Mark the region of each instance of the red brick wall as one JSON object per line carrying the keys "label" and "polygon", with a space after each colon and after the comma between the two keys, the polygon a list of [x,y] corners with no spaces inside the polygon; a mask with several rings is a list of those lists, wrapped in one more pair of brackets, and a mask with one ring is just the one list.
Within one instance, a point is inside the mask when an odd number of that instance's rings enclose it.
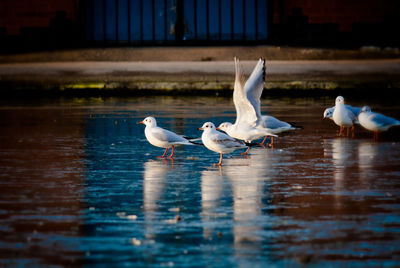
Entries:
{"label": "red brick wall", "polygon": [[55,0],[51,1],[47,0],[0,0],[0,27],[6,27],[6,35],[19,35],[21,27],[49,27],[50,20],[56,17],[56,11],[65,11],[68,19],[72,20],[73,23],[76,22],[78,14],[78,4],[79,0]]}
{"label": "red brick wall", "polygon": [[[396,10],[399,11],[400,4],[400,0],[284,0],[284,17],[292,15],[292,8],[301,8],[304,16],[308,16],[309,24],[318,23],[338,23],[340,31],[351,31],[353,23],[379,23],[388,18],[392,18],[400,15],[400,14],[395,14]],[[279,24],[279,0],[275,0],[274,5],[274,23]]]}

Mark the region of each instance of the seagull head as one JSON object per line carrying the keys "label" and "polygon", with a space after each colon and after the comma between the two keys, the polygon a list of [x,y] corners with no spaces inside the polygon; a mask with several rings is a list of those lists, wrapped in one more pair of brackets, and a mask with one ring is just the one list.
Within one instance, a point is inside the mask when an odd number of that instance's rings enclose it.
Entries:
{"label": "seagull head", "polygon": [[227,132],[228,128],[230,128],[232,125],[232,123],[228,122],[223,122],[225,123],[221,123],[216,129],[219,129],[225,132]]}
{"label": "seagull head", "polygon": [[336,99],[335,104],[337,105],[344,104],[344,98],[342,96],[338,96]]}
{"label": "seagull head", "polygon": [[152,117],[147,117],[142,121],[138,123],[143,124],[145,124],[147,126],[153,127],[157,126],[156,119]]}
{"label": "seagull head", "polygon": [[371,112],[371,108],[369,106],[366,106],[362,107],[362,112]]}
{"label": "seagull head", "polygon": [[211,122],[208,122],[204,123],[202,127],[198,129],[200,130],[207,131],[211,131],[216,129],[214,124]]}
{"label": "seagull head", "polygon": [[323,119],[330,118],[332,118],[333,114],[333,109],[329,108],[325,109],[325,110],[323,114]]}

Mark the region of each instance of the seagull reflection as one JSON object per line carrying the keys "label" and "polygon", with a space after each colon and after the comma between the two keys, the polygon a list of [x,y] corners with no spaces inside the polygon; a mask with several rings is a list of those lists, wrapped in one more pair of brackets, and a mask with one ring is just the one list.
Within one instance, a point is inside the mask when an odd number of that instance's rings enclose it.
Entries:
{"label": "seagull reflection", "polygon": [[147,229],[146,233],[152,233],[152,227],[155,220],[156,222],[156,214],[158,207],[157,203],[162,197],[164,193],[165,183],[165,179],[168,173],[173,167],[173,160],[162,159],[160,160],[151,160],[147,161],[144,165],[143,184],[143,203],[144,213]]}
{"label": "seagull reflection", "polygon": [[331,140],[324,140],[325,152],[329,157],[331,153],[334,168],[333,173],[334,182],[335,204],[337,206],[341,206],[342,201],[341,200],[344,184],[346,182],[346,178],[350,177],[350,173],[355,166],[357,162],[357,150],[358,142],[354,140],[338,138]]}
{"label": "seagull reflection", "polygon": [[220,201],[224,183],[224,178],[222,174],[221,165],[218,170],[203,170],[201,173],[201,199],[202,211],[201,215],[202,221],[204,225],[203,232],[203,238],[208,239],[212,237],[213,231],[211,227],[214,218],[218,215],[216,211],[220,206]]}
{"label": "seagull reflection", "polygon": [[234,234],[234,247],[240,251],[248,249],[253,250],[261,250],[260,242],[262,238],[260,237],[259,232],[262,228],[261,221],[262,223],[262,201],[264,184],[263,181],[267,178],[270,162],[266,156],[265,149],[253,150],[251,157],[246,159],[227,159],[226,164],[223,168],[223,172],[227,175],[231,183],[233,192],[233,209],[235,225],[233,230]]}

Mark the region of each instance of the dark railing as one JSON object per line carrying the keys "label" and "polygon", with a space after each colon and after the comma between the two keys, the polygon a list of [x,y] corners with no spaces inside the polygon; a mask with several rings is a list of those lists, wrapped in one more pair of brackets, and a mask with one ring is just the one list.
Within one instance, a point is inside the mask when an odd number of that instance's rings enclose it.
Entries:
{"label": "dark railing", "polygon": [[84,6],[85,10],[86,36],[87,41],[110,44],[150,44],[187,43],[200,41],[215,43],[221,42],[230,43],[264,41],[268,38],[268,0],[86,0]]}

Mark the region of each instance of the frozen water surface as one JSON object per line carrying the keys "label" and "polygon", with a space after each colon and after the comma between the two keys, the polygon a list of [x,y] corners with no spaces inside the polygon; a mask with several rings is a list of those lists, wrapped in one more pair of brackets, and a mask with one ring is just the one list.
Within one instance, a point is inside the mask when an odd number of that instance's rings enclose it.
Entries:
{"label": "frozen water surface", "polygon": [[[288,98],[262,99],[262,111],[304,127],[293,132],[282,134],[276,139],[274,148],[254,148],[248,157],[241,156],[239,151],[225,156],[222,168],[212,167],[219,155],[200,146],[176,147],[175,159],[158,159],[164,150],[151,146],[145,139],[144,126],[136,124],[148,115],[154,116],[160,126],[191,137],[199,137],[202,133],[197,129],[206,121],[215,122],[234,121],[235,114],[231,98],[203,97],[159,97],[44,100],[32,103],[25,101],[2,101],[0,107],[0,266],[69,266],[195,266],[230,267],[301,266],[307,264],[318,266],[400,266],[400,130],[395,128],[383,134],[379,142],[374,142],[371,134],[357,127],[355,139],[336,137],[337,128],[332,121],[322,121],[322,110],[333,105],[335,97],[313,98]],[[400,118],[400,105],[390,100],[357,100],[353,98],[352,105],[361,106],[366,104],[387,115]]]}

